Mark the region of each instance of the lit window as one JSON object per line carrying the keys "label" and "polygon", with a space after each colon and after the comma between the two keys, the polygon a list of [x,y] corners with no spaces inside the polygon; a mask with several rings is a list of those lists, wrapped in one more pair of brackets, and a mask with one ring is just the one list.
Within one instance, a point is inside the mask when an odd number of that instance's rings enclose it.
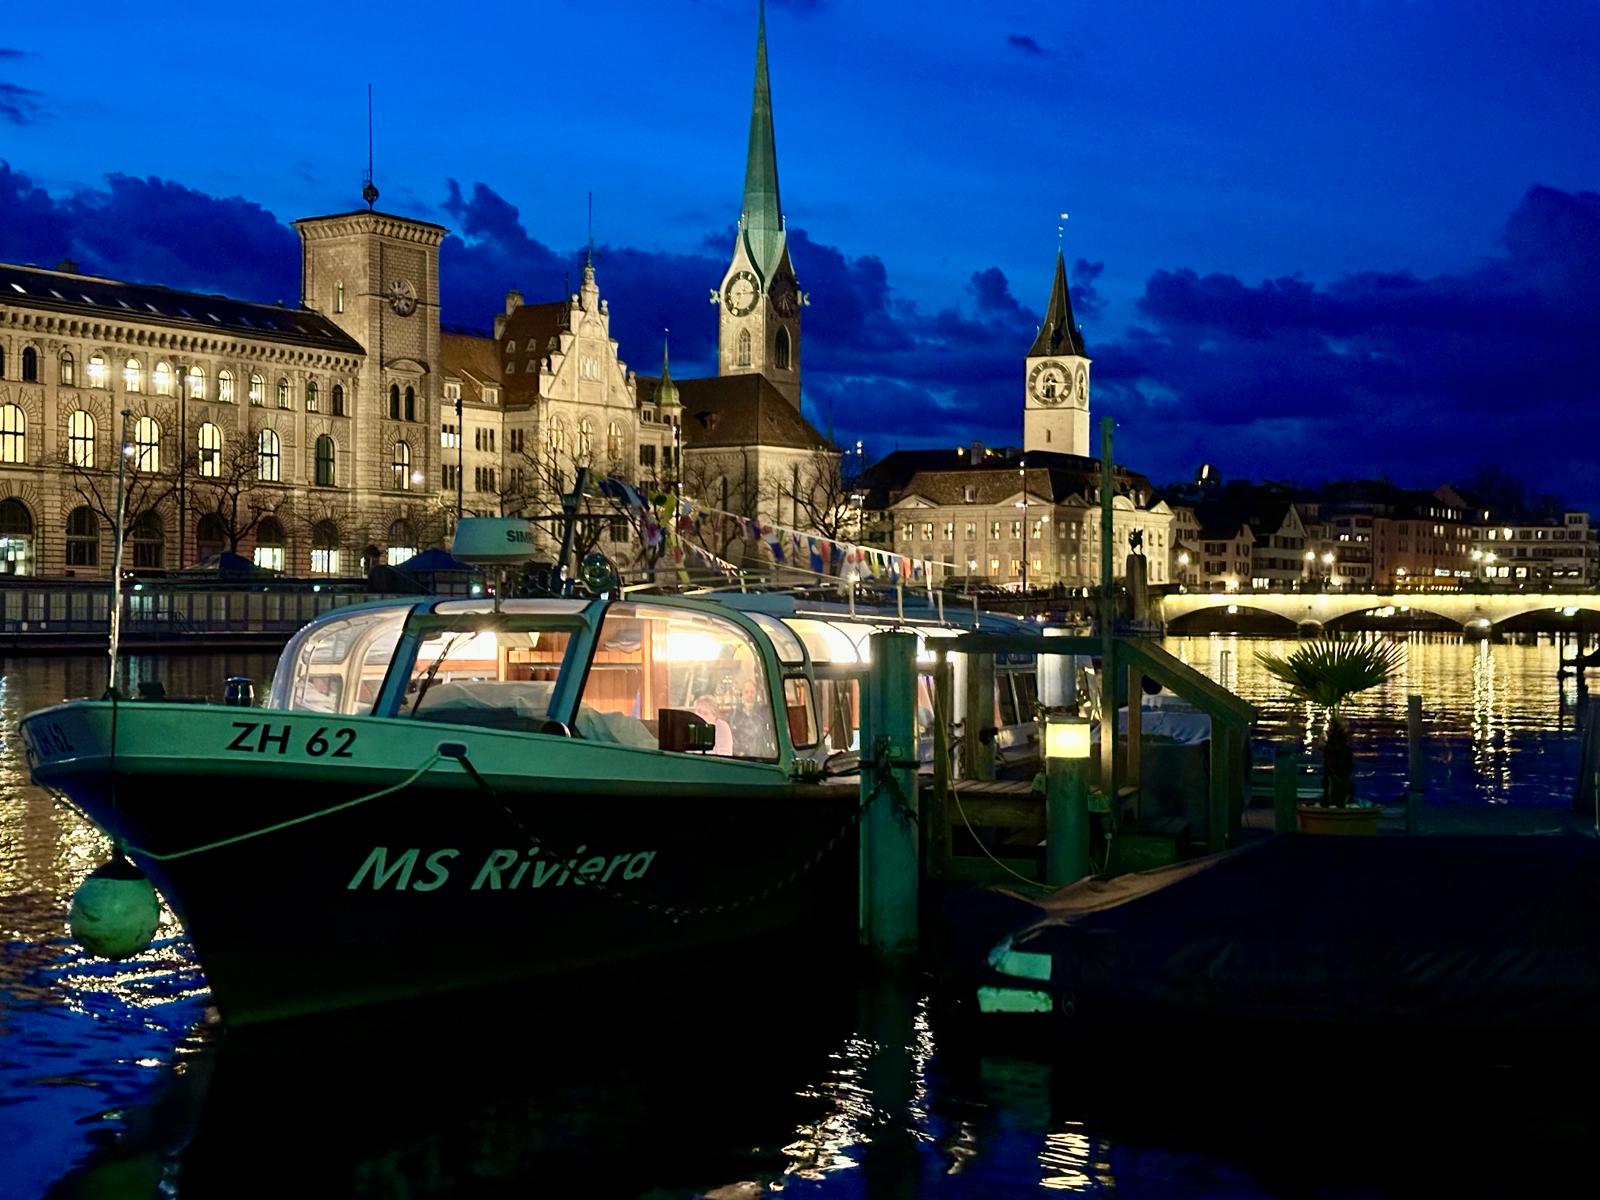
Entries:
{"label": "lit window", "polygon": [[219,372],[218,381],[218,400],[224,402],[231,403],[235,402],[234,377],[231,371],[225,369]]}
{"label": "lit window", "polygon": [[277,396],[277,406],[281,409],[288,409],[290,406],[289,384],[286,378],[280,378],[277,384],[276,392]]}
{"label": "lit window", "polygon": [[308,380],[305,386],[305,407],[307,412],[319,412],[319,390],[315,380]]}
{"label": "lit window", "polygon": [[607,439],[608,457],[614,461],[620,460],[623,453],[623,440],[621,426],[614,421],[609,423]]}
{"label": "lit window", "polygon": [[125,390],[129,393],[138,393],[142,391],[142,368],[138,359],[130,358],[125,362],[124,374]]}
{"label": "lit window", "polygon": [[341,313],[345,312],[344,301],[345,286],[342,280],[335,282],[335,298],[334,309],[335,313]]}
{"label": "lit window", "polygon": [[87,378],[88,386],[95,388],[101,388],[106,385],[107,377],[106,361],[103,356],[97,354],[90,357],[87,364]]}
{"label": "lit window", "polygon": [[280,478],[280,442],[277,433],[270,429],[262,429],[258,436],[258,478],[265,482],[278,482]]}
{"label": "lit window", "polygon": [[60,355],[59,364],[59,383],[68,386],[75,386],[75,359],[70,351],[65,351]]}
{"label": "lit window", "polygon": [[591,454],[592,442],[592,423],[587,417],[580,419],[578,433],[578,445],[577,456],[580,463],[587,463]]}
{"label": "lit window", "polygon": [[143,416],[136,421],[133,448],[133,468],[137,471],[147,473],[158,473],[161,469],[161,458],[160,449],[161,427],[153,418]]}
{"label": "lit window", "polygon": [[409,445],[403,441],[399,441],[394,444],[391,468],[391,487],[396,490],[410,490],[411,483],[410,472],[411,455]]}
{"label": "lit window", "polygon": [[84,469],[92,469],[95,464],[95,423],[90,413],[81,409],[70,413],[68,423],[68,444],[69,462],[71,466]]}
{"label": "lit window", "polygon": [[198,470],[201,477],[217,477],[220,472],[220,456],[222,448],[222,436],[220,428],[215,424],[207,422],[201,424],[198,431]]}
{"label": "lit window", "polygon": [[252,373],[249,379],[248,399],[251,405],[259,406],[264,404],[265,386],[263,377],[258,374]]}
{"label": "lit window", "polygon": [[395,521],[389,526],[388,539],[387,561],[390,566],[399,566],[416,555],[417,538],[415,531],[410,522],[402,518]]}
{"label": "lit window", "polygon": [[158,361],[153,372],[153,385],[155,394],[161,396],[174,396],[175,377],[171,367],[166,361]]}
{"label": "lit window", "polygon": [[285,552],[284,548],[285,536],[282,524],[272,516],[263,519],[257,529],[253,557],[255,567],[269,570],[280,571],[284,570]]}
{"label": "lit window", "polygon": [[6,404],[0,407],[0,462],[11,463],[22,463],[26,461],[26,449],[25,434],[26,420],[22,409],[16,404]]}
{"label": "lit window", "polygon": [[311,570],[313,574],[336,575],[340,568],[340,555],[339,532],[337,525],[333,521],[323,520],[315,525],[312,533]]}
{"label": "lit window", "polygon": [[191,365],[186,374],[188,395],[189,399],[200,400],[205,398],[205,374],[202,368]]}

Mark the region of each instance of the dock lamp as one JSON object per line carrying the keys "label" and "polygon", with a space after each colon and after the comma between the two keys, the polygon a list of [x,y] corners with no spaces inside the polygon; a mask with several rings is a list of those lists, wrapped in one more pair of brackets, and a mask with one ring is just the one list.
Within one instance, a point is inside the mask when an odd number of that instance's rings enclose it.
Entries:
{"label": "dock lamp", "polygon": [[1090,721],[1064,710],[1047,709],[1044,714],[1045,789],[1046,799],[1046,881],[1055,887],[1070,883],[1089,875],[1089,849],[1088,770],[1092,747]]}

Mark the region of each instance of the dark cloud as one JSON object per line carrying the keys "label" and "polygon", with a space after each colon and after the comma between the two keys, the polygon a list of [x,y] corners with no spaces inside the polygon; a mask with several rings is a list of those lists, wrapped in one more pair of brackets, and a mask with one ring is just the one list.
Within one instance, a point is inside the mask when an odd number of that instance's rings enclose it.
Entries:
{"label": "dark cloud", "polygon": [[1009,46],[1030,56],[1044,56],[1046,52],[1035,39],[1026,35],[1013,33],[1007,36],[1006,41]]}
{"label": "dark cloud", "polygon": [[40,116],[39,93],[15,84],[0,81],[0,119],[17,126],[22,126],[36,123]]}
{"label": "dark cloud", "polygon": [[[1422,277],[1402,272],[1368,271],[1349,275],[1325,287],[1295,276],[1248,284],[1233,276],[1181,270],[1155,272],[1138,304],[1141,325],[1102,351],[1096,363],[1099,396],[1157,449],[1212,458],[1236,473],[1318,476],[1385,473],[1417,484],[1464,476],[1482,464],[1510,464],[1586,504],[1600,499],[1600,488],[1586,436],[1563,436],[1586,423],[1595,401],[1594,346],[1600,342],[1600,195],[1531,188],[1507,221],[1501,252],[1465,272]],[[1169,468],[1185,472],[1193,463],[1174,459]]]}
{"label": "dark cloud", "polygon": [[0,60],[9,59],[18,59],[27,57],[28,52],[16,48],[8,47],[0,47]]}
{"label": "dark cloud", "polygon": [[1080,257],[1073,262],[1069,275],[1074,315],[1080,320],[1100,315],[1104,309],[1105,301],[1094,285],[1104,270],[1104,262],[1092,262]]}
{"label": "dark cloud", "polygon": [[55,199],[0,161],[0,259],[51,265],[66,257],[77,261],[84,269],[109,276],[268,301],[297,299],[299,286],[298,237],[261,206],[239,197],[217,198],[169,181],[109,175],[104,189],[83,189]]}
{"label": "dark cloud", "polygon": [[817,12],[828,6],[830,0],[772,0],[772,7],[786,9],[797,13],[808,14]]}

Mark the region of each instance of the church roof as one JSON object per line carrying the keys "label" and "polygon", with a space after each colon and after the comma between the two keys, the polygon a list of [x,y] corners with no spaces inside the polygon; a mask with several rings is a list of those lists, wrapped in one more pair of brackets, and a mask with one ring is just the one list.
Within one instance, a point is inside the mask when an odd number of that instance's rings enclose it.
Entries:
{"label": "church roof", "polygon": [[[1030,495],[1046,495],[1056,504],[1078,497],[1093,504],[1099,487],[1100,462],[1092,457],[1036,451],[1026,453],[1013,449],[991,452],[979,445],[973,448],[897,451],[867,470],[869,485],[868,508],[883,510],[904,496],[914,494],[940,505],[993,505],[1017,493],[1022,488],[1024,468]],[[1116,494],[1127,496],[1142,510],[1157,500],[1148,478],[1118,465],[1113,473]]]}
{"label": "church roof", "polygon": [[235,336],[309,346],[342,353],[364,354],[363,347],[324,315],[307,308],[242,301],[219,295],[180,291],[157,285],[130,283],[96,276],[13,264],[0,264],[0,302],[40,309],[89,315],[102,319],[137,321],[164,326],[229,332]]}
{"label": "church roof", "polygon": [[1064,261],[1064,253],[1058,250],[1051,293],[1043,321],[1029,356],[1066,355],[1087,356],[1082,335],[1074,320]]}
{"label": "church roof", "polygon": [[[757,446],[830,451],[835,449],[788,399],[761,374],[746,374],[675,381],[682,406],[683,446],[690,450]],[[655,377],[637,376],[638,395],[642,402],[654,400],[660,380]]]}
{"label": "church roof", "polygon": [[785,236],[779,186],[766,46],[764,0],[759,15],[756,61],[741,227],[741,233],[747,254],[765,283],[769,280],[782,258]]}

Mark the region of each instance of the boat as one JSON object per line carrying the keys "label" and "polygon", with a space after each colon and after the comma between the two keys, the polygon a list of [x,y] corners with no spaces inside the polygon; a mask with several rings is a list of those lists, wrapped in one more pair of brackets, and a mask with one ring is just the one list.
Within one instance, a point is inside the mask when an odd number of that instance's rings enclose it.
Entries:
{"label": "boat", "polygon": [[[27,715],[21,727],[32,776],[98,826],[157,887],[183,923],[225,1023],[243,1025],[527,979],[553,977],[807,931],[811,944],[855,943],[861,694],[870,633],[893,626],[916,629],[924,639],[954,635],[971,624],[830,611],[781,597],[630,596],[612,588],[591,599],[403,598],[344,605],[311,621],[286,644],[262,707],[108,697],[69,702]],[[1021,666],[1000,676],[1015,711],[1017,681]],[[996,736],[1026,737],[1016,711]]]}

